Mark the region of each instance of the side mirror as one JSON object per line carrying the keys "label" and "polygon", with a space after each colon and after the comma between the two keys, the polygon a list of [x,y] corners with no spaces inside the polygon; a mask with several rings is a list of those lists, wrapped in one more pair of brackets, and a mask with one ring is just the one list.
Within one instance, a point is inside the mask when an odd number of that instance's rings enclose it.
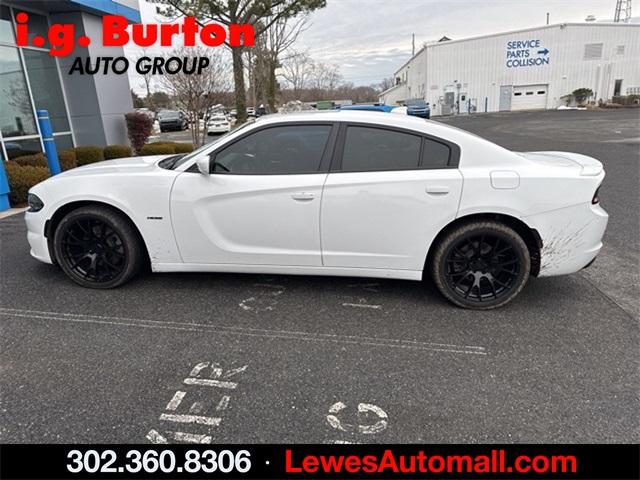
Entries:
{"label": "side mirror", "polygon": [[210,175],[210,158],[207,154],[196,159],[196,162],[199,172],[204,175]]}

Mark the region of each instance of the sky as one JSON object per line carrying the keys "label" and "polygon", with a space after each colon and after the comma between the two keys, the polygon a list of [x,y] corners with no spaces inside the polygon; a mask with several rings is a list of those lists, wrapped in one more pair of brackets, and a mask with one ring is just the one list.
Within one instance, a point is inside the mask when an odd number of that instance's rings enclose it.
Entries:
{"label": "sky", "polygon": [[[550,13],[550,23],[581,22],[589,15],[594,15],[598,21],[613,19],[616,0],[404,0],[327,0],[327,7],[311,14],[308,28],[300,35],[294,48],[299,51],[307,51],[314,60],[339,65],[344,80],[359,85],[378,84],[384,77],[389,77],[410,58],[412,49],[412,34],[415,33],[416,52],[424,42],[437,40],[443,36],[456,39],[539,26],[546,24],[546,13]],[[157,22],[160,18],[155,14],[155,6],[144,0],[140,0],[142,19],[143,23]],[[138,93],[143,92],[141,79],[135,75],[134,69],[130,69],[131,85]],[[159,54],[161,50],[149,49],[148,54]],[[129,48],[126,54],[135,56],[136,52]]]}

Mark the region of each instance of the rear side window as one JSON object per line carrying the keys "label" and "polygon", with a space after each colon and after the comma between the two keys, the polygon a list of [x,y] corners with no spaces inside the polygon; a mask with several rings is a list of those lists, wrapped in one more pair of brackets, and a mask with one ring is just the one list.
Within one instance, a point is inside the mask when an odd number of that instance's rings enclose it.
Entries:
{"label": "rear side window", "polygon": [[418,169],[420,161],[421,136],[383,129],[354,126],[348,126],[346,134],[341,170],[346,171],[400,170],[409,169]]}
{"label": "rear side window", "polygon": [[423,159],[421,165],[422,168],[434,169],[441,168],[445,168],[449,165],[449,161],[451,153],[450,147],[440,142],[425,138],[424,140]]}
{"label": "rear side window", "polygon": [[255,175],[266,174],[293,174],[316,173],[319,169],[325,148],[332,128],[330,125],[294,125],[269,128],[255,132],[229,146],[215,155],[213,173],[251,174]]}

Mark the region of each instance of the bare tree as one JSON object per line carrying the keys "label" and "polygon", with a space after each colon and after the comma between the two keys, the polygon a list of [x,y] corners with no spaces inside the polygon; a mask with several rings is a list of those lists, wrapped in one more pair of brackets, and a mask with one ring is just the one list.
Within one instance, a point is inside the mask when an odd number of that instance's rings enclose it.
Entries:
{"label": "bare tree", "polygon": [[394,86],[395,84],[393,77],[386,77],[378,84],[380,91],[385,91]]}
{"label": "bare tree", "polygon": [[285,57],[284,57],[281,63],[280,76],[289,84],[295,95],[299,91],[307,87],[308,79],[313,67],[313,62],[309,55],[305,52],[293,52]]}
{"label": "bare tree", "polygon": [[343,78],[339,70],[339,66],[335,65],[318,62],[313,64],[309,76],[309,88],[320,90],[327,90],[331,91],[336,89],[341,82]]}
{"label": "bare tree", "polygon": [[308,26],[308,13],[304,12],[296,16],[287,17],[280,14],[279,10],[283,8],[282,6],[276,8],[273,16],[264,19],[270,26],[266,28],[261,38],[261,47],[256,50],[257,56],[262,57],[257,65],[261,68],[257,71],[257,76],[261,76],[264,89],[264,94],[271,112],[275,109],[277,85],[276,69],[282,64],[280,60],[283,54],[294,44],[298,37]]}
{"label": "bare tree", "polygon": [[[152,69],[148,69],[147,73],[139,73],[143,80],[143,84],[145,88],[146,92],[146,96],[147,102],[151,101],[152,88],[154,75]],[[147,49],[143,48],[140,55],[136,59],[136,63],[140,59],[144,57],[149,57]]]}
{"label": "bare tree", "polygon": [[[230,71],[228,64],[223,58],[223,52],[203,47],[183,47],[170,52],[167,57],[189,58],[188,62],[195,61],[195,57],[208,57],[210,62],[208,66],[202,70],[201,74],[195,73],[186,74],[182,70],[178,73],[159,77],[159,83],[173,99],[176,106],[187,113],[189,120],[192,139],[194,146],[204,145],[207,129],[207,124],[210,108],[221,102],[225,95],[232,87]],[[204,123],[203,128],[199,128],[201,118]]]}
{"label": "bare tree", "polygon": [[[249,24],[255,26],[255,39],[260,38],[279,18],[294,17],[304,12],[313,11],[326,5],[326,0],[149,0],[153,3],[165,4],[165,8],[158,12],[168,17],[187,16],[195,17],[199,25],[203,25],[213,22],[225,25],[238,24]],[[246,97],[244,72],[243,51],[245,47],[241,46],[230,47],[232,53],[233,73],[236,100],[237,118],[238,123],[246,122]]]}

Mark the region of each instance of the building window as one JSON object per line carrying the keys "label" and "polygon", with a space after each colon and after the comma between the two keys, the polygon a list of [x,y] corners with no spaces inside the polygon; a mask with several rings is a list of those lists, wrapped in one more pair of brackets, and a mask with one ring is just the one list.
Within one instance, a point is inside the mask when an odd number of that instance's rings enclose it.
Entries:
{"label": "building window", "polygon": [[625,50],[625,46],[623,45],[618,45],[616,48],[616,54],[619,55],[624,55]]}
{"label": "building window", "polygon": [[48,109],[53,131],[56,132],[66,132],[70,130],[70,127],[64,102],[63,92],[60,83],[56,61],[46,51],[24,49],[23,53],[34,103],[36,109]]}
{"label": "building window", "polygon": [[585,44],[584,56],[584,60],[601,59],[603,52],[603,43],[594,43],[592,44]]}
{"label": "building window", "polygon": [[4,138],[38,134],[32,106],[24,73],[17,48],[12,47],[0,46],[0,129]]}
{"label": "building window", "polygon": [[54,134],[54,138],[57,151],[68,150],[74,148],[73,141],[71,134]]}
{"label": "building window", "polygon": [[622,85],[623,80],[621,79],[616,79],[614,85],[614,91],[613,96],[616,97],[620,96],[621,95]]}
{"label": "building window", "polygon": [[38,136],[33,138],[23,139],[5,139],[4,144],[7,154],[8,159],[11,160],[18,157],[42,152],[41,144]]}
{"label": "building window", "polygon": [[[49,48],[48,35],[48,24],[47,19],[45,16],[32,13],[33,12],[28,12],[29,18],[27,25],[28,25],[28,44],[33,46],[33,38],[36,36],[42,36],[45,40],[45,47]],[[20,11],[14,8],[14,15]]]}
{"label": "building window", "polygon": [[[73,148],[74,144],[63,88],[61,82],[57,60],[49,55],[46,48],[26,47],[16,47],[13,17],[21,10],[5,6],[0,6],[0,150],[5,160],[42,151],[42,143],[35,117],[35,109],[48,109],[57,148],[60,150]],[[35,34],[47,38],[48,22],[47,16],[29,11],[29,46]]]}
{"label": "building window", "polygon": [[13,26],[12,22],[11,15],[9,8],[5,6],[0,6],[0,42],[11,44],[15,44],[14,37]]}

